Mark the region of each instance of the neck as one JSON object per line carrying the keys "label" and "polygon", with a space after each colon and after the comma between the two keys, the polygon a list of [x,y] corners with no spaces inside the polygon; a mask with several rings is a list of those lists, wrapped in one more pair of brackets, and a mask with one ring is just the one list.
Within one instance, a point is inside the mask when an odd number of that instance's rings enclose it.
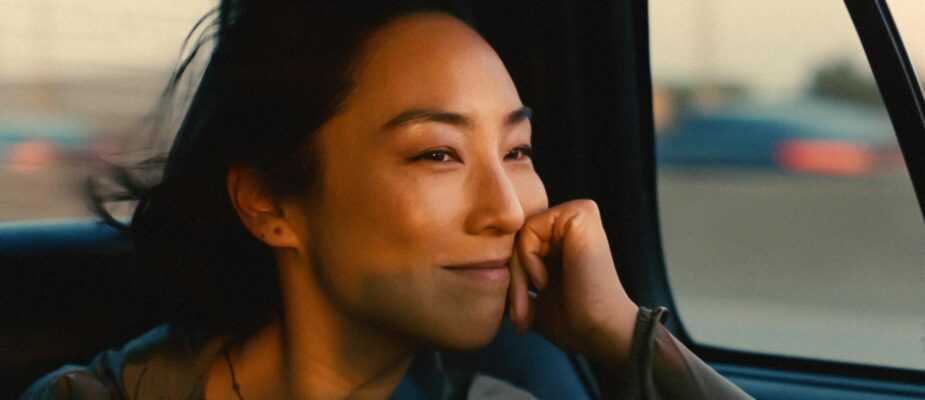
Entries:
{"label": "neck", "polygon": [[[279,260],[283,307],[282,316],[243,343],[240,347],[230,351],[236,379],[240,386],[244,399],[272,398],[303,399],[387,399],[403,378],[412,360],[415,348],[412,344],[397,335],[392,335],[342,313],[322,290],[308,268]],[[231,389],[230,372],[223,357],[219,357],[212,369],[217,378],[208,380],[207,398],[236,398]]]}
{"label": "neck", "polygon": [[343,313],[340,309],[321,288],[316,278],[303,266],[281,268],[284,310],[284,345],[292,398],[355,398],[386,399],[400,382],[412,361],[414,348],[410,343],[397,335],[391,335],[371,325]]}

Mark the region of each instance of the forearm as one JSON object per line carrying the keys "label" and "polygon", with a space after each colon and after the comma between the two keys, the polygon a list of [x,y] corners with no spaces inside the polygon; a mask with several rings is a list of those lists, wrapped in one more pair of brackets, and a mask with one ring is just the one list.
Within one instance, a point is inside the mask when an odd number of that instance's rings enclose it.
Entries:
{"label": "forearm", "polygon": [[633,332],[629,353],[622,360],[609,355],[604,361],[607,376],[602,381],[602,389],[605,399],[656,399],[660,400],[675,399],[748,399],[752,398],[719,374],[686,348],[683,344],[676,340],[660,321],[668,316],[667,310],[663,308],[652,310],[640,307]]}

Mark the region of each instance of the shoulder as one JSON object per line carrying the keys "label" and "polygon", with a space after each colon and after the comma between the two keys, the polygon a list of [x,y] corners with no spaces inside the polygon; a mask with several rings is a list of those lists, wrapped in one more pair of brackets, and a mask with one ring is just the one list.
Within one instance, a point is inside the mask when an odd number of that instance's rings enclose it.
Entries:
{"label": "shoulder", "polygon": [[[190,346],[178,343],[171,335],[169,326],[161,325],[130,341],[118,349],[101,352],[87,365],[67,365],[46,375],[32,384],[19,400],[73,399],[129,399],[144,398],[138,395],[138,386],[149,380],[144,377],[167,378],[187,374],[196,365],[194,356],[195,350]],[[190,381],[185,384],[190,387],[196,382]]]}
{"label": "shoulder", "polygon": [[117,385],[110,379],[108,371],[100,371],[96,365],[99,356],[89,365],[85,366],[67,365],[46,375],[32,384],[20,398],[20,400],[85,399],[121,399]]}

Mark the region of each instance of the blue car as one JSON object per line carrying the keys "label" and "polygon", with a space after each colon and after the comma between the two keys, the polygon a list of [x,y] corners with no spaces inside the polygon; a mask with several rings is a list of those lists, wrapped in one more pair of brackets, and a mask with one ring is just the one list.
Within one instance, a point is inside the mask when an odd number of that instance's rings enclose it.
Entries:
{"label": "blue car", "polygon": [[862,175],[884,170],[894,169],[902,165],[902,158],[886,114],[861,107],[812,99],[804,99],[779,105],[740,105],[713,112],[690,114],[681,118],[671,127],[660,133],[657,145],[657,160],[660,166],[676,168],[737,168],[828,175]]}
{"label": "blue car", "polygon": [[33,117],[32,118],[0,119],[0,166],[7,168],[20,169],[30,169],[41,168],[53,162],[64,159],[70,159],[81,155],[90,146],[91,138],[91,130],[88,125],[79,120],[65,118]]}

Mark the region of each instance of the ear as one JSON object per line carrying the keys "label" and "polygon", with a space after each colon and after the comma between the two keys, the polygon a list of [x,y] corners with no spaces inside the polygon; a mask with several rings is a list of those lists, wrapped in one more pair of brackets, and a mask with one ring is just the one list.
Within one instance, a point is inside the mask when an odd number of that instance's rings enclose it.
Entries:
{"label": "ear", "polygon": [[260,175],[253,167],[239,166],[232,166],[227,173],[226,180],[227,192],[240,220],[245,227],[254,237],[272,247],[277,248],[289,248],[300,249],[302,242],[292,224],[299,221],[292,221],[293,215],[288,215],[261,179]]}

